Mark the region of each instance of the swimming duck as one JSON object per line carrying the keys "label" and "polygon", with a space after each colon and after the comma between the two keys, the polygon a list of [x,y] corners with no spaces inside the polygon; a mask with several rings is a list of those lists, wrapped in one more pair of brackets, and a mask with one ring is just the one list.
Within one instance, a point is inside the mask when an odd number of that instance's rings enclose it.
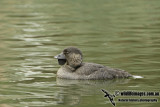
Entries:
{"label": "swimming duck", "polygon": [[123,70],[111,68],[107,66],[99,65],[101,64],[91,63],[84,63],[83,61],[83,57],[82,53],[78,48],[74,47],[69,47],[65,49],[64,48],[63,52],[58,55],[54,56],[54,58],[58,59],[59,65],[63,65],[59,69],[57,73],[57,77],[59,78],[70,79],[102,79],[100,80],[105,79],[122,78],[127,78],[133,76],[127,72]]}

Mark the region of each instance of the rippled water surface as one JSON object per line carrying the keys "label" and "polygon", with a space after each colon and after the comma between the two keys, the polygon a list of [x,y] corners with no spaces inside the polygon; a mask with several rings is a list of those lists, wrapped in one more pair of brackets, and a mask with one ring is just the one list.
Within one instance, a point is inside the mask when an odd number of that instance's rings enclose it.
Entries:
{"label": "rippled water surface", "polygon": [[[160,91],[160,29],[160,0],[0,0],[0,107],[39,107],[68,106],[72,105],[82,107],[82,106],[95,107],[102,106],[100,107],[112,106],[108,99],[104,97],[104,93],[101,92],[101,89],[105,89],[112,93],[113,93],[117,90],[122,91],[122,90],[145,91]],[[112,67],[123,69],[134,75],[140,76],[144,78],[99,81],[89,81],[67,80],[56,79],[56,73],[59,67],[56,60],[52,57],[60,52],[68,46],[75,46],[81,49],[84,55],[84,61],[97,63]],[[149,107],[158,107],[160,103],[120,102],[117,101],[118,97],[115,97],[116,105],[122,107],[126,106]],[[159,97],[148,97],[151,98],[155,98],[159,99]]]}

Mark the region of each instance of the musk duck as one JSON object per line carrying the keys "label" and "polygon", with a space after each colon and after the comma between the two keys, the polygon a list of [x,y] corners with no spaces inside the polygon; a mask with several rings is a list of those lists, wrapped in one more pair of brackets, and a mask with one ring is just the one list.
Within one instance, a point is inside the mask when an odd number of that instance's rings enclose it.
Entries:
{"label": "musk duck", "polygon": [[74,47],[69,47],[65,49],[64,48],[63,52],[58,55],[54,56],[54,58],[58,59],[59,65],[61,65],[57,73],[57,77],[59,78],[70,79],[89,80],[89,79],[102,80],[106,79],[123,78],[127,78],[132,76],[132,75],[125,71],[120,69],[111,68],[107,66],[104,66],[99,64],[93,63],[89,63],[83,62],[83,57],[82,53],[78,48]]}

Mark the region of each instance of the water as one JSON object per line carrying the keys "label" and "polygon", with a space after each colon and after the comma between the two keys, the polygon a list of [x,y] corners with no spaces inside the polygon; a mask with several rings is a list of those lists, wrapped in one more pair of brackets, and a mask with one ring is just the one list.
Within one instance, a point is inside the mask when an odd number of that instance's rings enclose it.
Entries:
{"label": "water", "polygon": [[[117,1],[109,0],[41,0],[1,0],[0,3],[0,107],[42,107],[51,106],[49,107],[58,106],[70,106],[72,105],[81,107],[86,106],[90,107],[93,106],[101,106],[105,107],[108,106],[112,107],[112,105],[107,98],[103,98],[104,94],[101,90],[102,89],[108,90],[111,94],[117,90],[122,91],[122,90],[145,91],[160,91],[160,78],[159,74],[160,66],[160,13],[160,0],[115,0]],[[126,79],[103,81],[90,81],[66,80],[56,79],[56,73],[59,67],[56,60],[52,57],[60,52],[68,46],[75,46],[81,49],[84,55],[84,61],[97,63],[116,68],[124,69],[130,73],[137,76],[137,78],[131,79]],[[126,106],[135,106],[139,107],[152,106],[159,106],[159,103],[148,103],[132,102],[128,103],[116,101],[116,100],[121,97],[115,97],[116,105],[121,107]],[[155,98],[159,99],[159,97],[148,97],[151,98]]]}

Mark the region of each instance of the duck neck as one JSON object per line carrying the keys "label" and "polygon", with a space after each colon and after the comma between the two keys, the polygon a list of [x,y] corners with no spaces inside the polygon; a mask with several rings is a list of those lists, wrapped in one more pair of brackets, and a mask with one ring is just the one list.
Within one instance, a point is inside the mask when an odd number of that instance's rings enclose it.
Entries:
{"label": "duck neck", "polygon": [[73,67],[67,64],[63,65],[64,67],[65,68],[69,69],[67,71],[71,72],[75,72],[81,65],[77,66],[78,67]]}

